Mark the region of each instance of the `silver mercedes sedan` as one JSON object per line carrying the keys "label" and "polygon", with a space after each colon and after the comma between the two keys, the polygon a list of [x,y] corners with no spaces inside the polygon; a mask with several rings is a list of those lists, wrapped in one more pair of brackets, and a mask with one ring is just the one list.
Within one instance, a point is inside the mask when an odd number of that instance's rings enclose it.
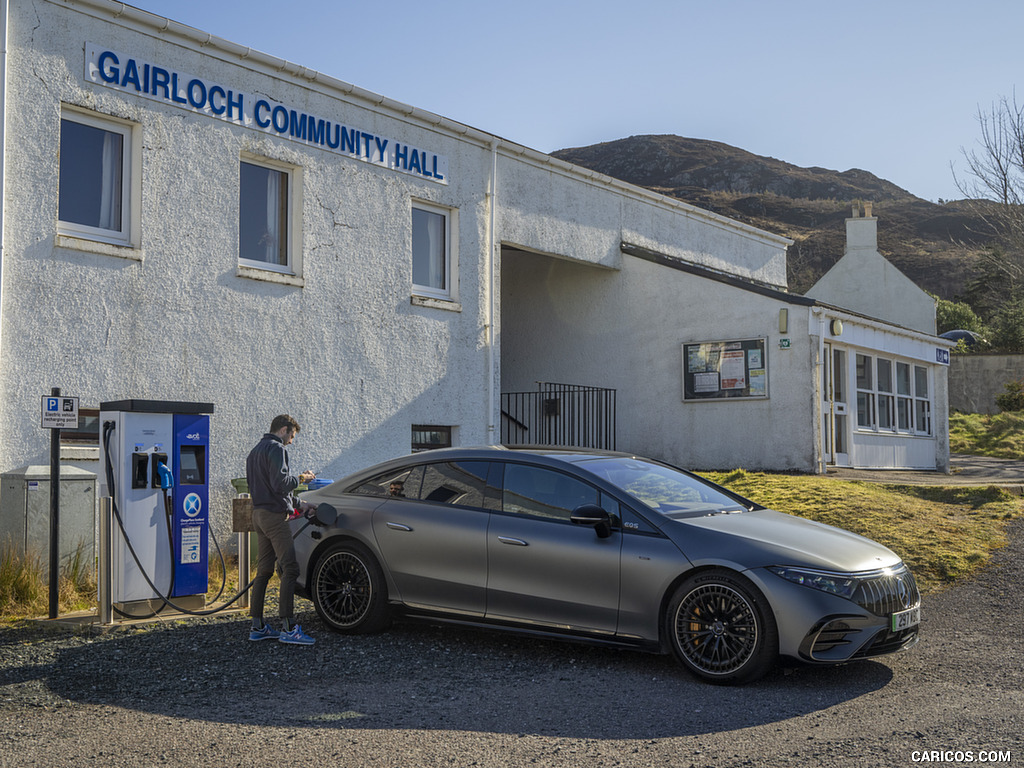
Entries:
{"label": "silver mercedes sedan", "polygon": [[382,463],[301,496],[316,509],[293,522],[300,571],[298,592],[311,599],[322,621],[340,633],[364,633],[383,629],[394,614],[670,653],[692,673],[712,683],[746,683],[761,677],[782,657],[808,663],[839,663],[898,651],[917,642],[921,601],[913,576],[897,555],[869,539],[828,526],[767,509],[681,469],[634,455],[576,449],[486,447],[429,451]]}

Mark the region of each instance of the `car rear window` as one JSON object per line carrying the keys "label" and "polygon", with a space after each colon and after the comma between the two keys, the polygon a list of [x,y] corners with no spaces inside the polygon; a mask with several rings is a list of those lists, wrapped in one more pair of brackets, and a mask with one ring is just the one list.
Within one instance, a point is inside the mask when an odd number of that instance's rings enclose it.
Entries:
{"label": "car rear window", "polygon": [[349,493],[366,496],[381,497],[395,497],[418,498],[424,472],[423,466],[419,465],[412,468],[406,467],[399,469],[393,469],[376,476],[353,488],[349,489]]}
{"label": "car rear window", "polygon": [[482,461],[462,461],[458,462],[439,462],[425,465],[422,484],[419,495],[420,500],[459,506],[484,508],[490,462]]}

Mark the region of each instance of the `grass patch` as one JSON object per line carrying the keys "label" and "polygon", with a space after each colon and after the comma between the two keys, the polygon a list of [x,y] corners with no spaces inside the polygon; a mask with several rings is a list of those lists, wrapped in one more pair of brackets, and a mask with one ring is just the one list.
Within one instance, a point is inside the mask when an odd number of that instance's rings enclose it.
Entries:
{"label": "grass patch", "polygon": [[[31,553],[26,554],[7,543],[0,545],[0,623],[10,622],[49,615],[49,586],[46,564],[41,556]],[[58,613],[62,615],[95,609],[97,605],[97,587],[94,563],[85,559],[80,549],[64,566],[58,582]],[[225,555],[225,568],[221,567],[221,560],[214,555],[210,557],[207,599],[208,606],[220,605],[236,595],[238,588],[237,558],[233,555]]]}
{"label": "grass patch", "polygon": [[[7,542],[0,546],[0,620],[5,620],[47,615],[49,610],[49,582],[46,565],[39,555],[19,551]],[[58,579],[58,611],[62,614],[88,609],[96,605],[96,586],[94,565],[84,556],[81,547],[64,565]]]}
{"label": "grass patch", "polygon": [[949,416],[950,447],[951,453],[957,453],[1020,460],[1024,460],[1024,412],[1005,412],[993,415],[954,413]]}
{"label": "grass patch", "polygon": [[1024,500],[996,487],[930,486],[902,486],[838,480],[818,475],[778,475],[737,470],[729,473],[703,472],[703,476],[759,503],[774,509],[842,528],[875,540],[894,551],[911,567],[923,592],[933,592],[973,573],[990,560],[992,551],[1006,545],[1006,522],[1024,515]]}

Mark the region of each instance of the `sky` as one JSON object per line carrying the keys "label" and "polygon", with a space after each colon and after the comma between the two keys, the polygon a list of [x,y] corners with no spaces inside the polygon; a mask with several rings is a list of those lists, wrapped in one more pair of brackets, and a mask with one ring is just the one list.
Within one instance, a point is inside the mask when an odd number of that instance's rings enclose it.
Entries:
{"label": "sky", "polygon": [[1016,77],[1024,78],[1024,4],[1005,0],[849,0],[522,0],[512,3],[471,0],[132,0],[132,5],[543,152],[646,134],[670,134],[717,141],[803,167],[867,170],[926,200],[961,199],[953,173],[965,174],[963,151],[979,147],[978,113],[1015,94]]}

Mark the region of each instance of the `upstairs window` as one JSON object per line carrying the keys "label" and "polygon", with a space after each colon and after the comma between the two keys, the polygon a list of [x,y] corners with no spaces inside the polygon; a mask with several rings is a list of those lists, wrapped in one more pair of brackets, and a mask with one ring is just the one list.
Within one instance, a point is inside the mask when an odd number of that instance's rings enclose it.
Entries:
{"label": "upstairs window", "polygon": [[417,203],[412,207],[412,246],[413,292],[419,295],[436,298],[447,299],[452,297],[451,280],[450,216],[447,210],[440,208]]}
{"label": "upstairs window", "polygon": [[294,274],[293,256],[291,247],[292,170],[258,162],[243,160],[240,165],[239,230],[239,258],[241,263],[253,267]]}
{"label": "upstairs window", "polygon": [[58,210],[58,231],[62,234],[127,246],[131,241],[131,150],[132,128],[129,124],[75,111],[66,110],[62,113],[60,135]]}

